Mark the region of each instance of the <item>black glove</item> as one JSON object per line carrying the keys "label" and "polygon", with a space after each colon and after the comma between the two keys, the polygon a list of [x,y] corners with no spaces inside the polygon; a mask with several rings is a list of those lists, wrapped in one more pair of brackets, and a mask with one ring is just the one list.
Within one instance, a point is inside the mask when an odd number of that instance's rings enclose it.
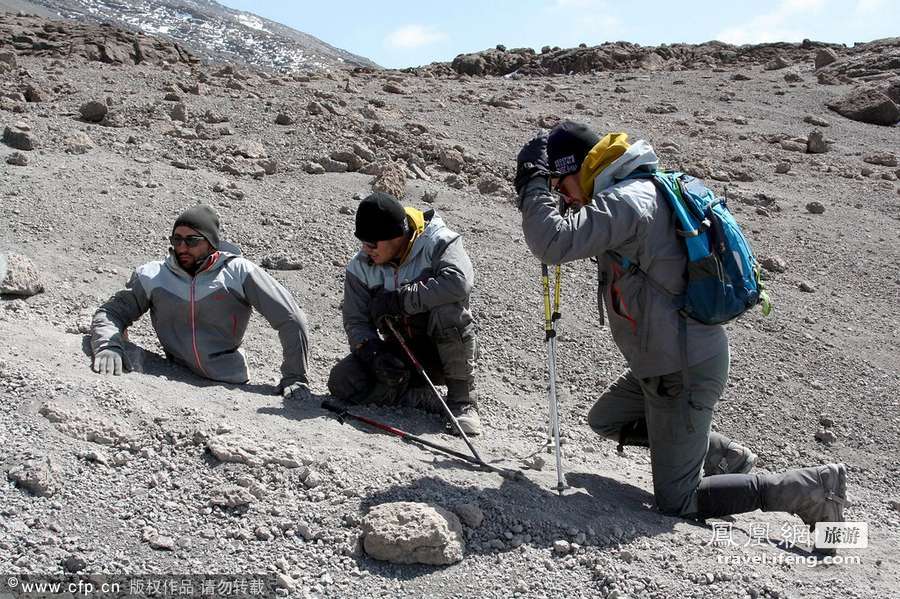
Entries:
{"label": "black glove", "polygon": [[372,299],[370,303],[370,316],[377,327],[380,327],[382,320],[386,317],[401,316],[403,313],[402,299],[398,290],[392,291],[388,291],[380,290]]}
{"label": "black glove", "polygon": [[409,380],[410,371],[406,363],[393,353],[385,342],[380,339],[373,339],[366,342],[354,353],[372,372],[378,381],[388,386],[400,386]]}
{"label": "black glove", "polygon": [[517,156],[517,169],[514,184],[517,193],[520,197],[524,188],[529,181],[537,176],[547,178],[549,183],[550,170],[547,152],[548,137],[546,131],[541,130],[540,134],[524,145]]}
{"label": "black glove", "polygon": [[409,368],[406,363],[390,351],[380,353],[375,357],[373,365],[373,371],[377,380],[389,387],[398,387],[404,385],[409,379],[411,373]]}

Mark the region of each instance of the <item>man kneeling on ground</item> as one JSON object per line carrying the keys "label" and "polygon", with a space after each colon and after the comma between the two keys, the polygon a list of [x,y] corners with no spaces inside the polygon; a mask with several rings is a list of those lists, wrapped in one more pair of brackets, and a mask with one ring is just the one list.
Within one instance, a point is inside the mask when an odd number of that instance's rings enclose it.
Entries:
{"label": "man kneeling on ground", "polygon": [[476,340],[469,300],[474,278],[474,272],[460,235],[450,230],[433,210],[425,212],[401,205],[397,199],[385,193],[374,193],[361,202],[357,211],[355,236],[362,242],[362,248],[346,267],[343,306],[343,321],[352,352],[337,364],[330,373],[328,387],[332,395],[343,401],[417,407],[440,413],[442,409],[426,382],[412,370],[402,348],[386,328],[384,319],[391,319],[432,381],[447,386],[446,403],[467,435],[480,435],[481,427],[474,390]]}
{"label": "man kneeling on ground", "polygon": [[93,368],[97,373],[118,375],[123,372],[123,354],[127,328],[149,309],[154,329],[168,359],[188,368],[199,376],[228,383],[243,384],[249,380],[247,364],[240,346],[253,308],[259,311],[278,333],[283,350],[282,377],[278,388],[284,397],[307,399],[311,397],[307,376],[308,335],[305,316],[288,291],[263,270],[241,256],[239,248],[220,241],[219,218],[209,206],[199,205],[184,211],[176,220],[169,240],[171,247],[166,260],[149,262],[137,268],[123,291],[118,292],[98,309],[92,323]]}

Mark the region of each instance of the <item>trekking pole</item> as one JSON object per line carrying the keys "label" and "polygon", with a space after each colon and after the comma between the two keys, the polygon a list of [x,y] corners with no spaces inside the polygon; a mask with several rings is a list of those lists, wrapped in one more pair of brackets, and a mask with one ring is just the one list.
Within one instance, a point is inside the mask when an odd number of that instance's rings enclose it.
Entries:
{"label": "trekking pole", "polygon": [[448,455],[495,472],[506,478],[517,480],[522,478],[522,473],[518,471],[497,467],[443,445],[419,437],[397,428],[360,415],[354,414],[332,402],[328,400],[322,400],[322,408],[335,413],[338,420],[342,425],[348,419],[359,421],[372,427],[398,437],[405,442],[436,450]]}
{"label": "trekking pole", "polygon": [[438,400],[445,414],[450,420],[472,453],[476,460],[480,463],[484,463],[482,459],[468,437],[462,429],[458,421],[435,386],[427,375],[423,367],[409,348],[405,340],[398,332],[390,318],[386,318],[385,321],[388,328],[397,340],[412,363],[418,374],[424,379],[431,390]]}
{"label": "trekking pole", "polygon": [[547,344],[548,378],[549,423],[548,444],[552,437],[555,447],[557,482],[556,489],[560,495],[567,487],[564,481],[562,465],[559,418],[559,405],[556,387],[556,350],[557,332],[555,326],[556,322],[561,318],[560,308],[561,294],[561,267],[556,264],[552,307],[551,301],[549,274],[549,266],[542,263],[541,268],[545,318],[545,340]]}

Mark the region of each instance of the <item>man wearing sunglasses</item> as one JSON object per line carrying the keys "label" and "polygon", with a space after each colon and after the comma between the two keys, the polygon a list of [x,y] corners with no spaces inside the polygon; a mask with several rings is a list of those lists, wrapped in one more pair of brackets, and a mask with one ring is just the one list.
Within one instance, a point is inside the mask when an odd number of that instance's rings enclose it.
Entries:
{"label": "man wearing sunglasses", "polygon": [[97,310],[92,325],[93,369],[100,374],[119,375],[124,371],[124,344],[127,328],[149,309],[154,329],[168,358],[205,378],[229,383],[242,384],[249,380],[248,368],[241,345],[252,310],[256,309],[278,332],[283,351],[279,391],[286,397],[303,400],[311,397],[307,376],[308,336],[305,316],[288,291],[263,270],[241,256],[239,248],[220,240],[219,217],[209,206],[197,205],[185,211],[176,219],[170,238],[169,256],[163,261],[150,262],[138,267],[125,287]]}
{"label": "man wearing sunglasses", "polygon": [[[598,264],[598,300],[602,324],[605,303],[611,335],[629,364],[625,372],[604,391],[587,416],[588,424],[599,434],[625,445],[648,446],[650,453],[654,492],[658,509],[669,515],[708,518],[759,510],[794,512],[810,525],[823,521],[842,521],[846,489],[846,471],[843,463],[793,470],[780,474],[749,474],[757,456],[711,428],[714,410],[728,382],[729,350],[724,327],[687,320],[683,334],[677,305],[670,298],[683,292],[687,257],[672,222],[672,209],[649,179],[629,177],[637,171],[651,172],[659,168],[656,153],[645,140],[629,143],[625,133],[614,133],[601,137],[584,124],[566,120],[527,143],[519,153],[515,183],[526,243],[534,255],[548,265],[595,257]],[[567,216],[562,213],[550,186],[559,191],[570,210]],[[638,268],[623,269],[616,255],[626,258]],[[656,286],[666,287],[665,295]]]}
{"label": "man wearing sunglasses", "polygon": [[440,405],[426,384],[412,369],[397,341],[385,330],[384,319],[391,318],[432,381],[447,386],[446,402],[467,435],[480,435],[481,427],[474,390],[475,380],[476,341],[472,315],[469,309],[469,297],[474,281],[474,271],[459,234],[450,230],[433,210],[425,212],[409,207],[404,208],[396,198],[384,193],[374,193],[362,201],[357,209],[355,235],[361,242],[361,249],[347,266],[344,286],[343,321],[352,352],[331,370],[328,385],[331,395],[348,402],[417,407],[440,413]]}

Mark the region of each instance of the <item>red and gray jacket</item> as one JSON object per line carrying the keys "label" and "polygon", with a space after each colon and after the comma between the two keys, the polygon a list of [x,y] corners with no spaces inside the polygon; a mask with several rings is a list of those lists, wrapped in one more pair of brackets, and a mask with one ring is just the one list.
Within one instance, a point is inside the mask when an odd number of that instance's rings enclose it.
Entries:
{"label": "red and gray jacket", "polygon": [[249,380],[247,364],[240,347],[253,307],[278,331],[283,351],[280,388],[295,382],[307,382],[308,340],[305,315],[287,290],[262,269],[239,255],[239,249],[236,254],[222,251],[212,254],[193,277],[182,269],[172,254],[165,261],[152,261],[137,268],[126,286],[100,307],[93,318],[91,343],[94,355],[105,349],[123,350],[123,334],[132,323],[149,310],[153,326],[166,355],[202,377],[224,382],[242,384]]}

